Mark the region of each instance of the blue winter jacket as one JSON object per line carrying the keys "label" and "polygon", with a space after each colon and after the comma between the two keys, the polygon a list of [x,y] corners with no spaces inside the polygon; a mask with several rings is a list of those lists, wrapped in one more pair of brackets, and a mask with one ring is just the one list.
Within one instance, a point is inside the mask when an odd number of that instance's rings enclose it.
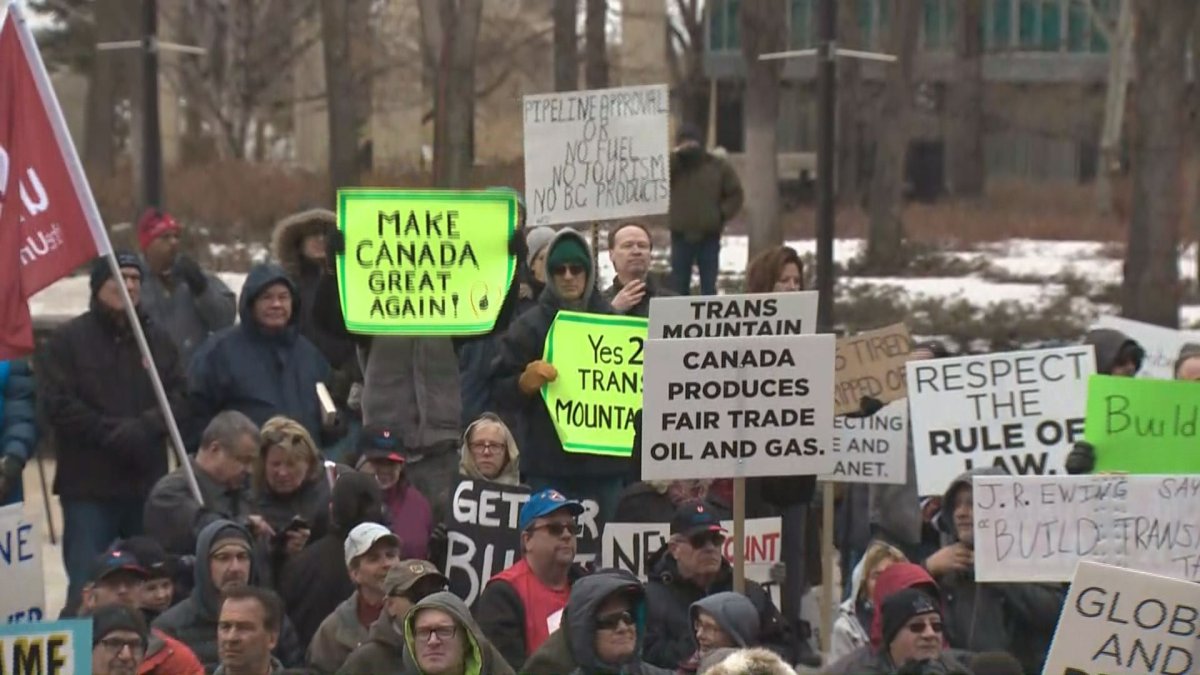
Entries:
{"label": "blue winter jacket", "polygon": [[[0,362],[0,455],[12,456],[23,466],[34,454],[38,436],[36,423],[35,386],[32,370],[25,359]],[[23,487],[19,482],[2,505],[23,501]]]}

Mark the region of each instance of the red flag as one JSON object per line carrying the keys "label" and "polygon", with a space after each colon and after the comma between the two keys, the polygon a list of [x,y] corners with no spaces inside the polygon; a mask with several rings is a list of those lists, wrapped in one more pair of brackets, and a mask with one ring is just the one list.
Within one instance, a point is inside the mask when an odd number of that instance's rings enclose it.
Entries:
{"label": "red flag", "polygon": [[26,355],[33,350],[32,324],[27,303],[29,297],[95,257],[112,249],[37,48],[18,6],[11,5],[0,32],[0,360]]}

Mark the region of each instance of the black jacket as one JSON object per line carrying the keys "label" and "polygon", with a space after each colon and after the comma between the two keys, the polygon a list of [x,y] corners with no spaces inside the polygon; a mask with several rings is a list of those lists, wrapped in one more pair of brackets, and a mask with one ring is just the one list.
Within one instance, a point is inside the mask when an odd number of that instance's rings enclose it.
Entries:
{"label": "black jacket", "polygon": [[[680,576],[676,562],[664,546],[650,561],[651,569],[646,585],[647,635],[645,643],[644,658],[648,663],[664,668],[675,669],[697,650],[689,609],[693,603],[714,593],[732,590],[733,570],[728,561],[722,561],[722,570],[716,581],[707,589],[700,588]],[[795,646],[789,630],[780,613],[764,589],[756,583],[747,579],[744,592],[758,611],[760,622],[759,644],[779,654],[789,664],[795,661]]]}
{"label": "black jacket", "polygon": [[[150,379],[144,369],[143,358],[129,325],[93,300],[90,310],[61,326],[51,338],[39,365],[40,398],[44,403],[48,421],[55,430],[59,461],[54,483],[55,494],[72,499],[144,498],[156,481],[167,472],[167,432]],[[185,417],[184,376],[177,349],[168,335],[143,316],[142,327],[176,419]]]}
{"label": "black jacket", "polygon": [[[649,317],[650,303],[651,299],[655,297],[668,297],[677,296],[676,292],[656,281],[651,275],[645,279],[646,291],[640,302],[624,313],[625,315],[645,318]],[[619,279],[614,277],[613,283],[603,294],[604,299],[610,304],[624,286]]]}
{"label": "black jacket", "polygon": [[204,500],[203,506],[196,502],[182,467],[159,480],[149,495],[145,506],[143,518],[145,533],[161,544],[168,552],[178,555],[191,555],[195,550],[198,533],[211,522],[222,519],[232,520],[245,526],[248,516],[255,512],[252,494],[248,487],[229,489],[217,483],[192,460],[192,468]]}

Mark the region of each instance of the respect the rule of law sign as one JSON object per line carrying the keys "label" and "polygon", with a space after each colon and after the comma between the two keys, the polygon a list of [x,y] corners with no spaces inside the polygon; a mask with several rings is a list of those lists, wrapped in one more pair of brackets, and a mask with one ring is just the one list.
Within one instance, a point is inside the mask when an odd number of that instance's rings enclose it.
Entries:
{"label": "respect the rule of law sign", "polygon": [[670,159],[668,138],[669,92],[666,85],[647,85],[524,96],[523,102],[525,179],[529,223],[540,226],[642,216],[667,213],[670,202]]}
{"label": "respect the rule of law sign", "polygon": [[832,334],[746,338],[654,339],[647,341],[642,441],[642,476],[646,480],[827,474],[835,469],[835,459],[829,449],[832,438],[834,347]]}
{"label": "respect the rule of law sign", "polygon": [[479,335],[492,330],[515,274],[516,260],[509,252],[509,241],[518,223],[518,197],[510,190],[461,191],[348,189],[338,191],[338,221],[345,240],[345,253],[338,256],[339,293],[346,327],[352,333],[425,336]]}
{"label": "respect the rule of law sign", "polygon": [[922,495],[942,494],[952,480],[965,471],[979,466],[995,466],[1013,474],[1048,474],[1064,472],[1065,459],[1074,442],[1083,439],[1088,379],[1095,370],[1094,352],[1090,345],[910,362],[906,365],[910,418],[918,491]]}
{"label": "respect the rule of law sign", "polygon": [[556,368],[558,377],[542,389],[543,398],[564,450],[571,453],[629,457],[632,453],[634,434],[634,416],[642,406],[642,375],[647,322],[644,318],[559,311],[545,340],[544,359]]}

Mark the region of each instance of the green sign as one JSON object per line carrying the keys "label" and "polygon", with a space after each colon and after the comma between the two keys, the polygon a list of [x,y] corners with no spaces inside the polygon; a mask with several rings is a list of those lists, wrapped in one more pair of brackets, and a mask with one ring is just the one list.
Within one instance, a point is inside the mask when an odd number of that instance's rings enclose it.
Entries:
{"label": "green sign", "polygon": [[1169,381],[1095,375],[1089,379],[1085,439],[1095,447],[1096,459],[1095,472],[1124,472],[1136,474],[1179,474],[1200,473],[1200,382]]}
{"label": "green sign", "polygon": [[542,394],[564,450],[568,452],[626,457],[631,456],[634,433],[633,417],[642,406],[642,357],[648,326],[647,319],[642,318],[559,311],[545,341],[544,359],[555,367],[558,373],[555,381],[543,387]]}
{"label": "green sign", "polygon": [[353,189],[338,191],[338,223],[345,240],[345,254],[337,256],[341,307],[347,329],[353,333],[373,334],[443,336],[482,334],[492,330],[515,273],[516,259],[508,253],[508,242],[517,225],[517,195],[509,190],[466,191]]}

